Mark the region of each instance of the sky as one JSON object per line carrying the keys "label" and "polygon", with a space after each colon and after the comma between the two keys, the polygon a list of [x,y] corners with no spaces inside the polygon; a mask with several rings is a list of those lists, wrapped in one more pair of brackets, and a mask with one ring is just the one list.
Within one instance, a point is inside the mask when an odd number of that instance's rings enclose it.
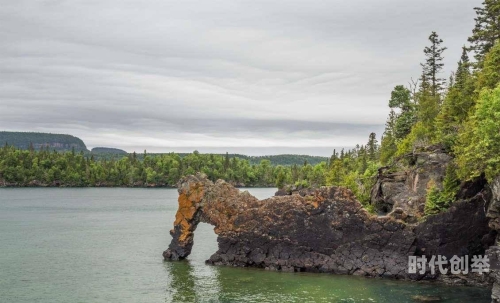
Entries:
{"label": "sky", "polygon": [[431,32],[436,30],[446,45],[444,78],[448,78],[474,25],[474,7],[481,4],[482,0],[344,0],[202,1],[54,0],[46,1],[24,0],[0,0],[0,130],[63,133],[80,137],[90,148],[100,146],[120,148],[127,151],[170,152],[227,152],[253,155],[290,154],[331,155],[333,148],[350,148],[366,142],[371,131],[380,139],[389,110],[387,105],[391,90],[398,84],[406,85],[421,74],[420,63],[424,61],[423,49]]}

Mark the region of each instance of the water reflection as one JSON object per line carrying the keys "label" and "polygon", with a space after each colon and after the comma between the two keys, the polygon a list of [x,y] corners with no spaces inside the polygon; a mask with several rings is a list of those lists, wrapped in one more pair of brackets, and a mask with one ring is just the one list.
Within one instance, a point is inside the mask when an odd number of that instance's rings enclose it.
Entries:
{"label": "water reflection", "polygon": [[270,272],[259,269],[209,266],[188,260],[181,262],[168,262],[164,265],[171,278],[167,287],[166,302],[310,302],[386,302],[390,303],[413,302],[419,296],[423,301],[427,297],[439,298],[441,302],[490,302],[488,290],[469,287],[452,287],[431,283],[420,283],[347,276],[339,276],[326,274]]}
{"label": "water reflection", "polygon": [[180,262],[165,262],[164,265],[167,272],[170,278],[167,285],[165,302],[173,303],[182,302],[221,302],[221,298],[219,296],[221,292],[219,282],[219,274],[218,267],[207,266],[198,264],[192,264],[188,259]]}
{"label": "water reflection", "polygon": [[193,249],[191,254],[187,259],[180,262],[165,262],[164,264],[170,278],[169,283],[167,286],[166,302],[221,302],[219,295],[221,293],[219,280],[220,274],[220,267],[206,266],[205,262],[217,249],[217,237],[213,230],[213,226],[203,223],[199,223],[195,232]]}
{"label": "water reflection", "polygon": [[195,302],[197,298],[195,288],[195,278],[193,275],[193,267],[187,262],[168,262],[164,263],[167,270],[169,274],[170,280],[166,290],[166,297],[165,302]]}

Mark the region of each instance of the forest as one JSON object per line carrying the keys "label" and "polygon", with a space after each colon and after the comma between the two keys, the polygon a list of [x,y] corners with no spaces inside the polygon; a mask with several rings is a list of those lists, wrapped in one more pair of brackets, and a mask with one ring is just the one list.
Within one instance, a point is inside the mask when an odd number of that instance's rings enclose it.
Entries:
{"label": "forest", "polygon": [[284,162],[280,165],[273,165],[269,159],[263,158],[258,161],[236,156],[193,153],[184,155],[174,154],[130,154],[116,158],[99,158],[84,152],[58,152],[47,148],[22,150],[8,144],[0,149],[0,182],[21,186],[30,185],[99,186],[174,186],[182,176],[203,171],[212,181],[221,178],[236,185],[245,186],[274,186],[281,187],[287,185],[302,187],[329,185],[338,185],[350,188],[362,202],[367,202],[378,168],[403,162],[406,155],[431,144],[441,144],[454,157],[453,164],[449,166],[441,189],[430,184],[426,212],[435,213],[447,208],[453,200],[460,183],[484,175],[489,181],[500,173],[500,0],[485,0],[481,7],[476,8],[475,26],[470,37],[464,43],[462,54],[451,75],[443,75],[444,65],[443,60],[447,49],[443,40],[436,32],[430,33],[427,44],[423,49],[423,59],[421,63],[421,73],[417,79],[409,78],[408,84],[396,85],[388,98],[389,113],[384,132],[379,141],[375,133],[368,134],[367,141],[349,150],[334,151],[329,159],[311,164],[306,160],[301,165]]}
{"label": "forest", "polygon": [[0,149],[0,180],[4,185],[17,186],[127,186],[174,187],[181,177],[199,172],[205,173],[211,180],[224,179],[238,186],[273,186],[305,180],[314,184],[324,184],[323,173],[326,166],[324,162],[314,166],[307,163],[292,166],[272,165],[269,160],[261,160],[259,164],[251,164],[248,159],[210,154],[201,154],[196,151],[182,157],[177,153],[148,155],[147,152],[139,155],[135,153],[115,159],[96,159],[93,154],[86,154],[82,152],[60,152],[46,148],[37,151],[33,149],[22,150],[12,146],[6,145]]}

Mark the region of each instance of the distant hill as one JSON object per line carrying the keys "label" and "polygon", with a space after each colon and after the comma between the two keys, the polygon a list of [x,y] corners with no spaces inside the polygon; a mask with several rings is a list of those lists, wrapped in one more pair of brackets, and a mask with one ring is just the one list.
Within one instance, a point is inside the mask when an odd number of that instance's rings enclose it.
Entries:
{"label": "distant hill", "polygon": [[94,147],[96,148],[92,148],[91,153],[102,154],[109,154],[122,155],[126,155],[129,154],[125,151],[120,149],[115,148],[103,147]]}
{"label": "distant hill", "polygon": [[87,147],[81,139],[70,135],[62,134],[41,133],[31,132],[12,132],[0,131],[0,144],[5,144],[12,145],[20,149],[29,149],[31,143],[36,150],[48,146],[50,150],[67,151],[74,149],[77,151],[88,151]]}

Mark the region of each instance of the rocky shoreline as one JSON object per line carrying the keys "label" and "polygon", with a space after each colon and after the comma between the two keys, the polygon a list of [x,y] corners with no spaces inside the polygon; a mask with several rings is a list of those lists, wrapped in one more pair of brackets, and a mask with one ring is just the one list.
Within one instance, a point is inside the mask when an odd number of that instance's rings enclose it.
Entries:
{"label": "rocky shoreline", "polygon": [[450,159],[443,151],[434,149],[414,155],[414,162],[409,170],[402,172],[382,169],[372,192],[371,202],[378,211],[380,215],[370,214],[348,189],[337,187],[325,187],[284,192],[265,200],[260,200],[221,180],[214,183],[201,174],[184,178],[179,187],[179,207],[171,234],[173,238],[169,247],[163,254],[164,260],[179,260],[187,257],[192,250],[194,233],[199,222],[212,224],[218,237],[218,250],[206,262],[213,265],[220,265],[263,268],[269,270],[318,272],[388,278],[418,281],[435,281],[455,285],[493,286],[493,297],[500,296],[499,276],[493,269],[491,273],[479,274],[470,272],[466,275],[441,275],[437,269],[433,274],[429,269],[422,273],[408,273],[408,256],[444,256],[449,260],[454,256],[461,257],[496,253],[500,255],[500,250],[493,251],[500,225],[500,177],[490,186],[476,182],[463,184],[456,201],[450,208],[435,215],[423,216],[427,182],[431,179],[441,182],[447,165]]}

